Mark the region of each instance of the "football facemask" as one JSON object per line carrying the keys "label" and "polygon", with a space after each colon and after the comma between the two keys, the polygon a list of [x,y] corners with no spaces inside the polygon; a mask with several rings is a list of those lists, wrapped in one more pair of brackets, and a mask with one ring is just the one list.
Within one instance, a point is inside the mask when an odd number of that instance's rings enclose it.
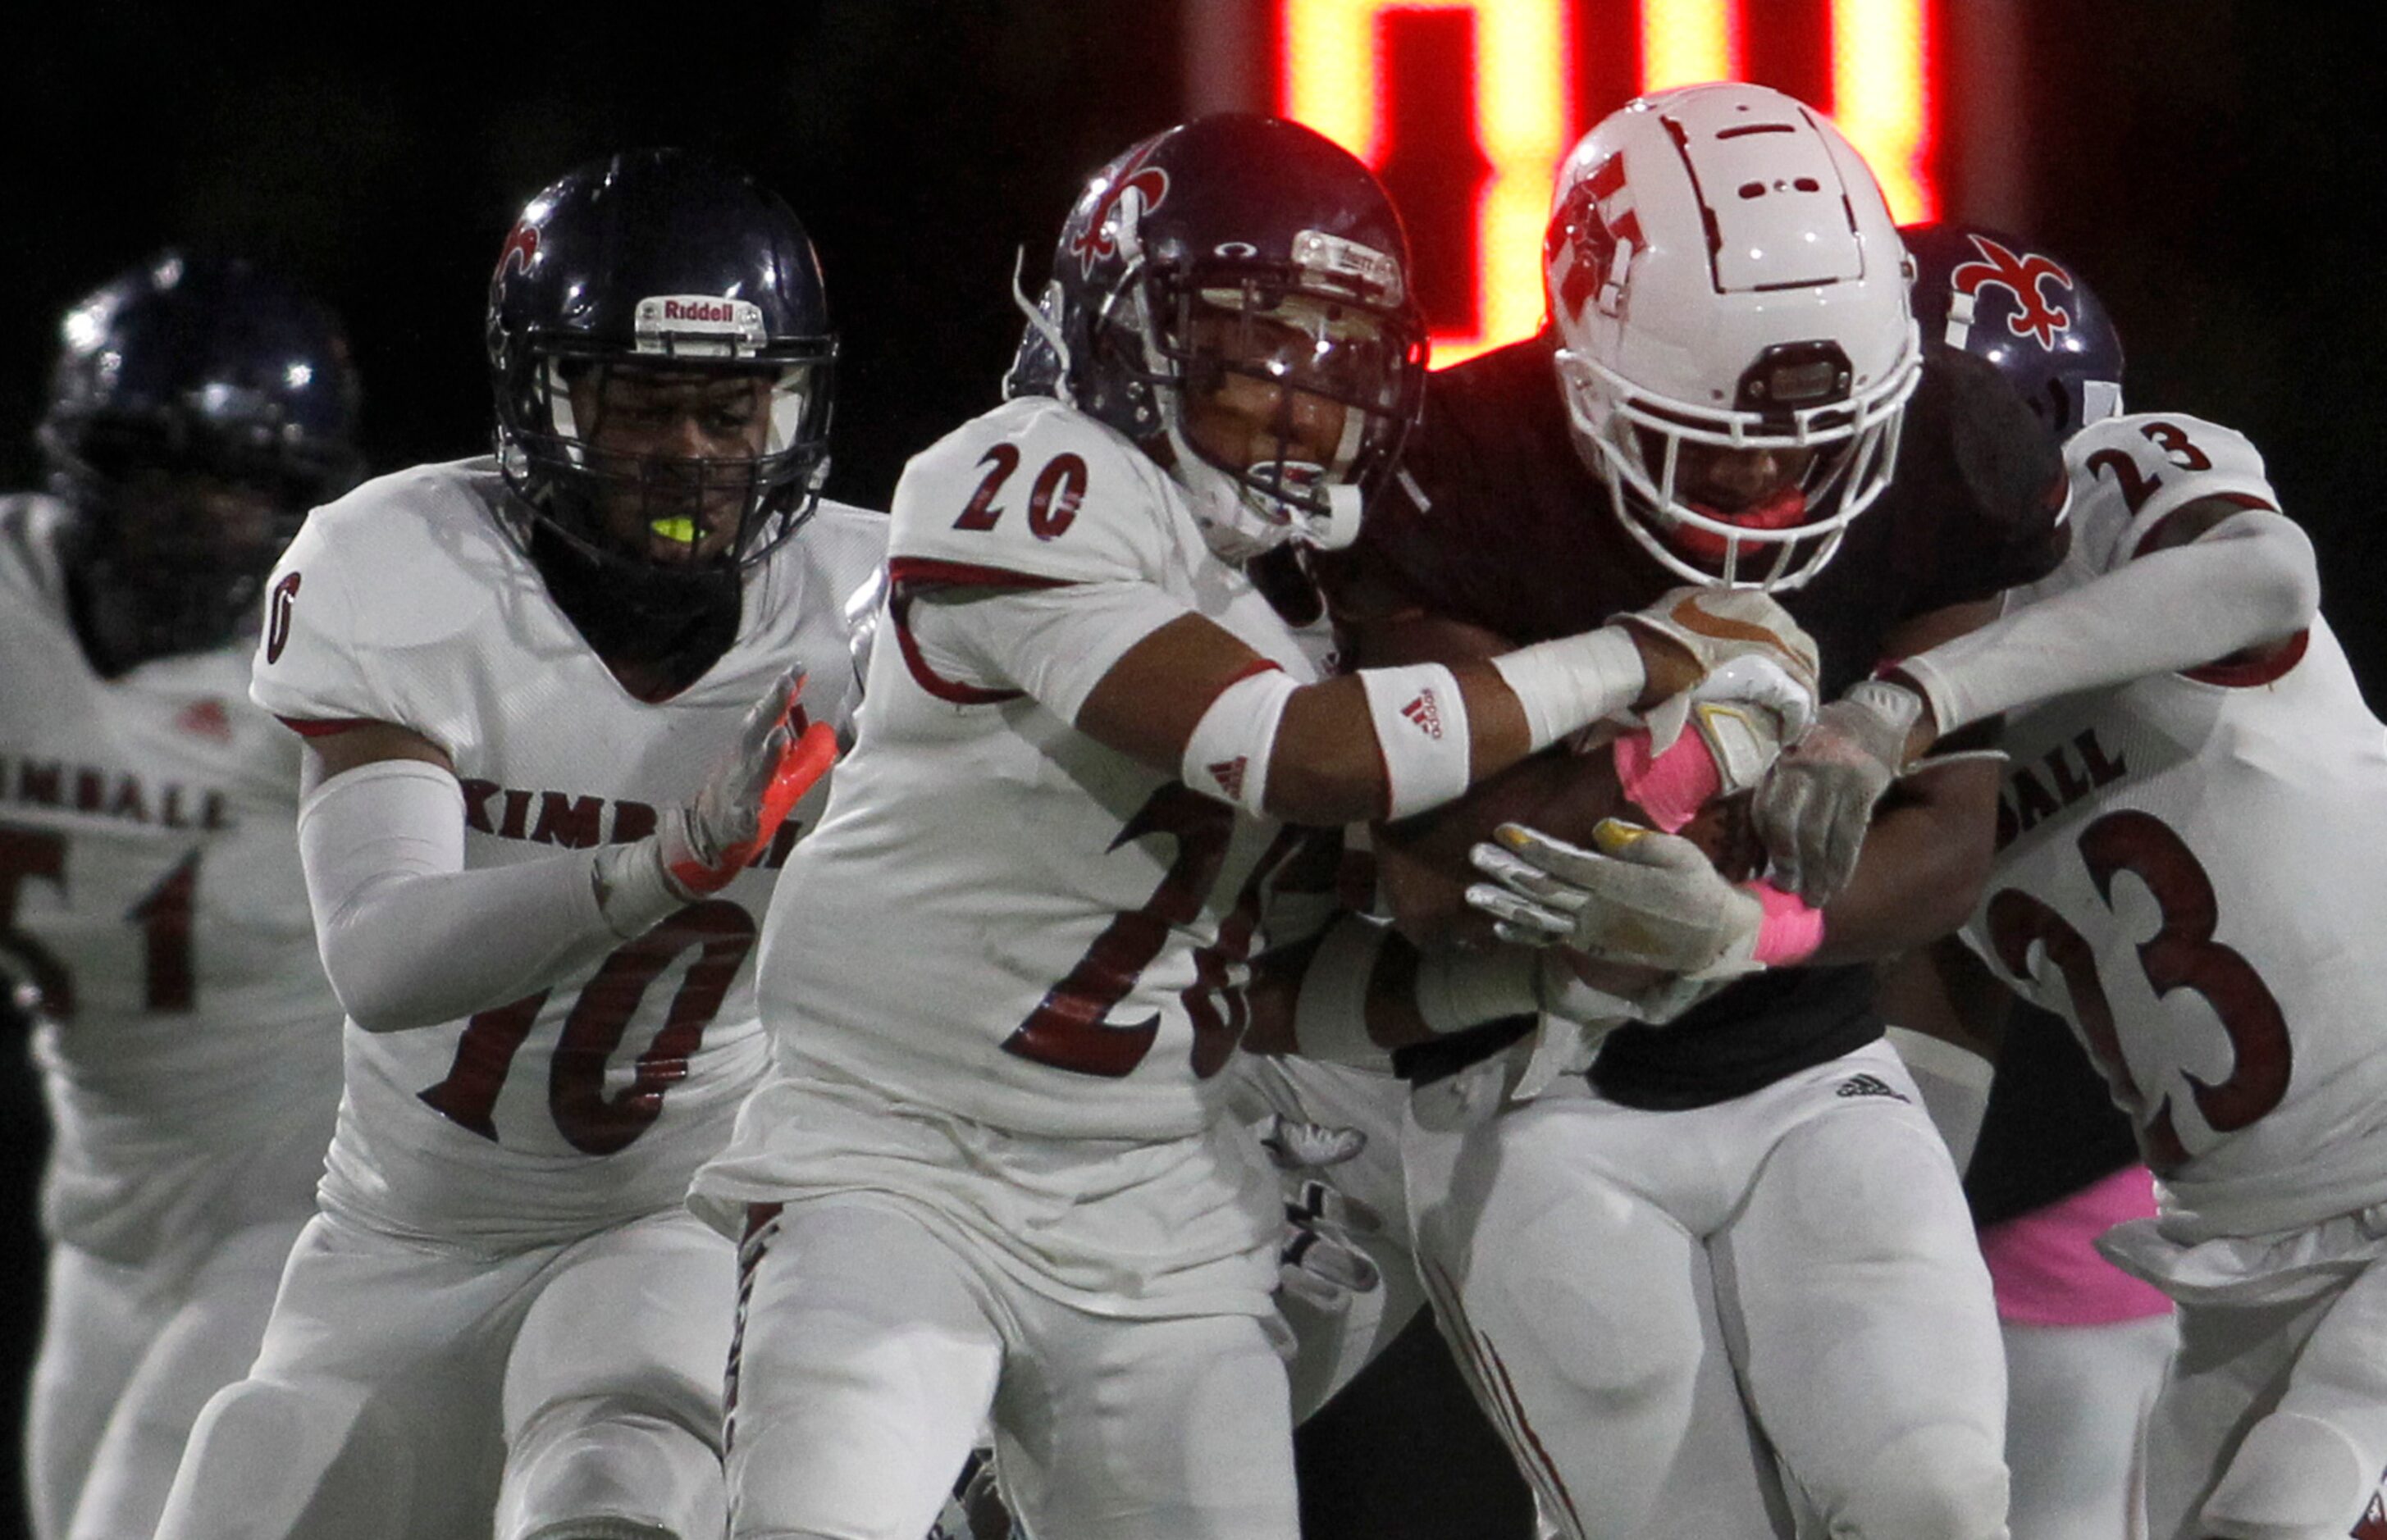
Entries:
{"label": "football facemask", "polygon": [[[1895,467],[1905,405],[1919,377],[1919,355],[1863,396],[1779,412],[1705,412],[1636,390],[1620,375],[1580,355],[1561,349],[1557,365],[1577,445],[1587,447],[1630,535],[1661,564],[1689,582],[1786,589],[1801,585],[1832,560],[1850,524],[1886,491]],[[1714,483],[1734,480],[1733,461],[1741,461],[1750,485],[1737,496],[1719,495]]]}
{"label": "football facemask", "polygon": [[1146,299],[1159,311],[1149,330],[1154,382],[1164,386],[1166,434],[1175,461],[1171,472],[1194,497],[1206,536],[1220,557],[1238,562],[1291,539],[1329,550],[1348,545],[1358,535],[1364,482],[1396,452],[1409,417],[1409,382],[1423,343],[1401,314],[1341,295],[1295,288],[1250,274],[1148,286]]}
{"label": "football facemask", "polygon": [[547,510],[568,537],[652,567],[739,565],[761,557],[792,528],[791,511],[809,505],[827,467],[819,453],[827,409],[827,363],[813,360],[774,367],[697,369],[672,362],[603,362],[555,355],[538,373],[538,412],[550,431],[518,433],[521,453],[540,466],[549,487]]}

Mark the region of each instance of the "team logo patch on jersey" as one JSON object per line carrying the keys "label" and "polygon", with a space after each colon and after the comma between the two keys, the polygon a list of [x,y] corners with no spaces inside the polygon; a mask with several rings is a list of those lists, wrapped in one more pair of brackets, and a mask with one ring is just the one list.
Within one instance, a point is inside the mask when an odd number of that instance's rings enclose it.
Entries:
{"label": "team logo patch on jersey", "polygon": [[1206,769],[1223,793],[1231,800],[1241,800],[1248,756],[1240,756],[1208,764]]}
{"label": "team logo patch on jersey", "polygon": [[1834,1093],[1840,1098],[1886,1097],[1903,1102],[1910,1102],[1909,1098],[1876,1076],[1861,1073],[1842,1081]]}
{"label": "team logo patch on jersey", "polygon": [[1422,691],[1409,702],[1401,708],[1401,715],[1410,721],[1430,738],[1439,741],[1445,736],[1436,691],[1430,688]]}
{"label": "team logo patch on jersey", "polygon": [[221,742],[230,742],[234,736],[231,719],[222,701],[214,698],[207,698],[194,702],[184,708],[176,717],[176,726],[182,731]]}
{"label": "team logo patch on jersey", "polygon": [[[1951,287],[1965,301],[1963,319],[1969,324],[1972,300],[1986,287],[2002,287],[2014,296],[2018,309],[2006,322],[2012,335],[2034,337],[2042,349],[2053,351],[2059,334],[2069,332],[2073,320],[2068,310],[2050,301],[2040,285],[2051,278],[2066,296],[2074,290],[2070,274],[2052,259],[2035,253],[2016,254],[1995,241],[1975,233],[1969,237],[1986,260],[1961,265],[1951,273]],[[1952,332],[1959,319],[1952,305],[1950,324]]]}

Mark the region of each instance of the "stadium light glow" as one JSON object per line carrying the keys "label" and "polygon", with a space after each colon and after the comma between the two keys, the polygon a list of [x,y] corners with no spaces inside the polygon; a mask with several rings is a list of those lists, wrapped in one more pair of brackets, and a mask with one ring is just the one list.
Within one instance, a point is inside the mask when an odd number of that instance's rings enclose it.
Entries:
{"label": "stadium light glow", "polygon": [[[1276,111],[1316,129],[1380,170],[1385,162],[1388,106],[1383,51],[1385,23],[1397,13],[1470,12],[1474,35],[1474,69],[1468,98],[1471,133],[1491,170],[1470,213],[1475,221],[1474,332],[1434,332],[1434,363],[1443,367],[1531,334],[1543,316],[1540,244],[1556,169],[1580,128],[1572,68],[1580,13],[1575,0],[1276,0],[1280,65]],[[1829,113],[1876,171],[1894,216],[1902,223],[1939,217],[1933,44],[1927,19],[1931,0],[1828,0],[1832,92]],[[1639,0],[1639,90],[1648,91],[1704,80],[1749,78],[1743,0]],[[1403,210],[1412,220],[1435,217],[1427,211]]]}
{"label": "stadium light glow", "polygon": [[1281,112],[1319,131],[1374,167],[1382,167],[1385,107],[1382,61],[1382,23],[1392,11],[1471,11],[1476,41],[1471,103],[1472,132],[1490,170],[1473,209],[1480,255],[1474,284],[1479,327],[1473,334],[1435,333],[1434,362],[1447,365],[1529,334],[1538,325],[1543,309],[1540,245],[1557,166],[1569,146],[1573,113],[1569,49],[1573,6],[1570,0],[1282,0]]}
{"label": "stadium light glow", "polygon": [[1641,44],[1640,86],[1646,92],[1701,82],[1743,79],[1739,6],[1735,0],[1640,0],[1638,10]]}
{"label": "stadium light glow", "polygon": [[1899,223],[1936,219],[1939,197],[1930,170],[1936,136],[1931,111],[1931,50],[1926,0],[1831,0],[1833,101],[1830,115],[1872,166]]}

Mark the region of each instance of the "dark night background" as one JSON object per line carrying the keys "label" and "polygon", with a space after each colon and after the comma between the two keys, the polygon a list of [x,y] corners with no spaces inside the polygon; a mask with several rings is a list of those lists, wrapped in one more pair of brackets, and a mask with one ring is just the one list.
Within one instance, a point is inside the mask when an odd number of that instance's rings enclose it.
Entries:
{"label": "dark night background", "polygon": [[[311,286],[347,315],[368,389],[366,441],[376,469],[483,451],[489,411],[479,334],[486,274],[516,208],[564,168],[616,146],[669,142],[705,147],[748,166],[787,196],[815,234],[845,345],[832,496],[882,507],[906,456],[991,404],[1018,327],[1005,294],[1016,246],[1042,260],[1081,175],[1119,148],[1186,112],[1188,8],[1227,17],[1244,0],[802,0],[748,9],[667,7],[634,24],[581,12],[491,6],[468,21],[413,7],[331,7],[287,13],[101,0],[15,33],[0,69],[6,155],[0,166],[0,472],[16,487],[37,474],[30,441],[58,311],[76,296],[168,241],[249,253]],[[1948,89],[1972,150],[1999,140],[2017,183],[1955,175],[1948,212],[1997,217],[2067,257],[2097,286],[2129,346],[2129,404],[2203,414],[2242,429],[2262,448],[2285,504],[2320,545],[2327,607],[2376,701],[2387,680],[2387,605],[2367,582],[2387,559],[2377,493],[2387,396],[2387,298],[2381,298],[2383,23],[2285,0],[1978,0],[2016,19],[2012,50],[1950,58]],[[1522,1535],[1521,1500],[1451,1387],[1424,1374],[1433,1344],[1414,1332],[1396,1364],[1330,1412],[1305,1440],[1311,1535]],[[39,1243],[26,1214],[41,1141],[39,1105],[13,1045],[0,1054],[0,1380],[20,1384],[39,1312]],[[1825,102],[1820,0],[1752,0],[1751,75]],[[1453,241],[1417,207],[1458,162],[1430,153],[1456,126],[1425,94],[1398,178],[1431,287]],[[1631,6],[1590,0],[1577,62],[1585,125],[1623,98]],[[0,1534],[13,1519],[17,1406],[0,1400]]]}

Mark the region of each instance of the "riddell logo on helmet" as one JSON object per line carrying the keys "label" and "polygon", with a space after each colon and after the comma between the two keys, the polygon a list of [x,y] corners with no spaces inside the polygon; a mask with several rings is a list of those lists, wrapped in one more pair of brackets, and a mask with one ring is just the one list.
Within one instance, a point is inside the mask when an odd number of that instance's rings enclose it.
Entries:
{"label": "riddell logo on helmet", "polygon": [[698,356],[734,356],[743,347],[762,346],[767,338],[760,306],[740,298],[699,295],[651,296],[638,301],[634,319],[637,350],[642,353],[688,354]]}

